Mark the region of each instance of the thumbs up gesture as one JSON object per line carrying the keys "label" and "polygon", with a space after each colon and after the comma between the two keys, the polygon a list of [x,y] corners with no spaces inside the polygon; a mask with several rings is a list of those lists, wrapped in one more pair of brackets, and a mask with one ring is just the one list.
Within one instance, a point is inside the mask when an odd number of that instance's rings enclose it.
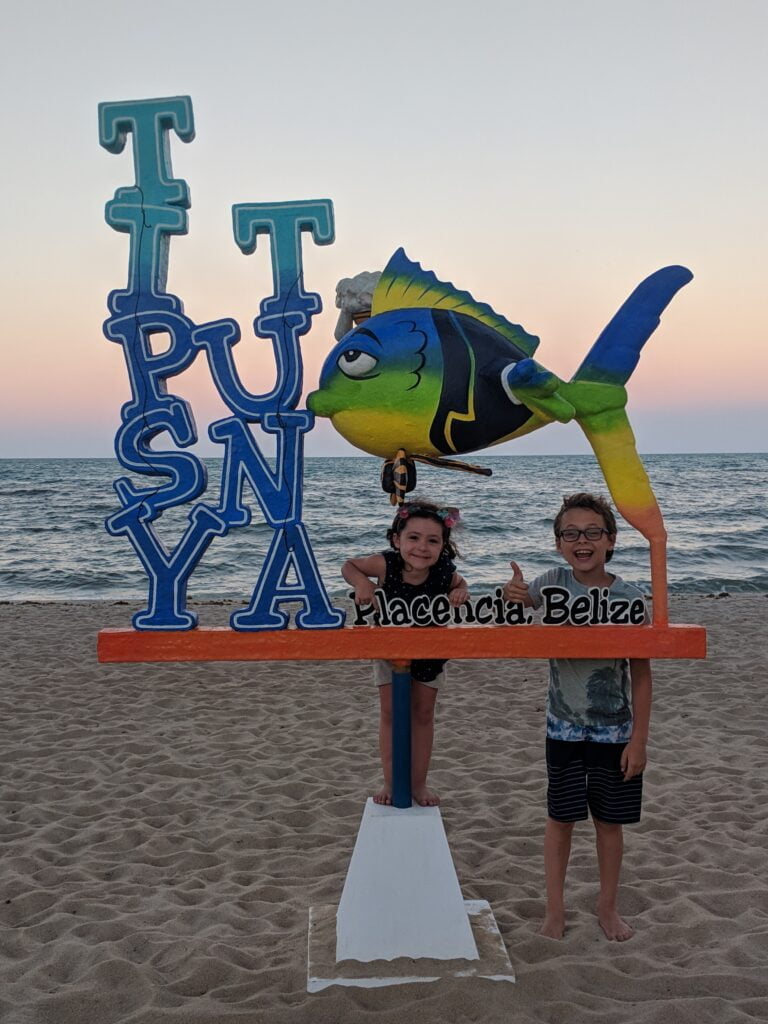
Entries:
{"label": "thumbs up gesture", "polygon": [[511,561],[510,566],[513,572],[512,577],[503,587],[503,596],[506,601],[517,603],[521,603],[529,607],[532,603],[529,593],[528,586],[525,582],[522,571],[516,562]]}

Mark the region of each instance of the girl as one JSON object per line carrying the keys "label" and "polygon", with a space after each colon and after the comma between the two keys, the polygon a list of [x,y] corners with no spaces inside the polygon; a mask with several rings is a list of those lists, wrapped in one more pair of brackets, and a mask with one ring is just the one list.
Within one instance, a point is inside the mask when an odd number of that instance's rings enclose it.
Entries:
{"label": "girl", "polygon": [[[387,596],[404,598],[409,605],[419,595],[435,596],[446,593],[452,606],[461,605],[470,599],[466,581],[456,573],[453,561],[458,552],[451,540],[451,530],[460,518],[456,508],[440,508],[428,502],[414,501],[400,507],[387,534],[391,549],[381,553],[348,560],[342,567],[342,576],[355,590],[355,603],[365,605],[376,604],[375,589],[382,588]],[[411,661],[412,695],[412,794],[420,806],[433,806],[439,804],[439,797],[428,789],[426,783],[434,735],[434,710],[438,687],[445,680],[444,661],[430,660]],[[374,662],[374,680],[379,689],[380,709],[379,743],[384,777],[384,787],[372,797],[377,804],[392,804],[392,732],[391,665],[387,662]]]}

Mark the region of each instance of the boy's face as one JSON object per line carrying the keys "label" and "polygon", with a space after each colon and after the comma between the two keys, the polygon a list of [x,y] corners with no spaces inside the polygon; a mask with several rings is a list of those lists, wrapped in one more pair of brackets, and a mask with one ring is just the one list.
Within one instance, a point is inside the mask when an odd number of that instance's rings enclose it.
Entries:
{"label": "boy's face", "polygon": [[[605,529],[605,523],[600,513],[585,509],[571,509],[564,514],[559,527],[560,536],[556,538],[556,547],[578,576],[604,572],[607,553],[613,550],[615,543],[615,537],[609,537]],[[576,540],[569,540],[562,536],[564,531],[581,531]],[[589,539],[584,535],[585,530],[596,531],[603,530],[598,539]]]}

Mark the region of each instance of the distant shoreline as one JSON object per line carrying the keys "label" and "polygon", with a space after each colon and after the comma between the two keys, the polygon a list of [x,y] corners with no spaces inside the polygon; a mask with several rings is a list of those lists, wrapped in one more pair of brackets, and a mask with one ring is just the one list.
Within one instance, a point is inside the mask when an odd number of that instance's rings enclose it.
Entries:
{"label": "distant shoreline", "polygon": [[[471,453],[465,457],[468,462],[478,461],[481,463],[490,459],[548,459],[573,458],[596,461],[595,456],[589,452],[566,452],[540,454],[531,452],[515,453]],[[709,456],[718,457],[746,455],[768,455],[768,449],[751,449],[735,451],[638,452],[641,457],[668,457]],[[114,455],[96,456],[63,455],[51,456],[26,456],[0,455],[0,461],[110,461],[120,465]],[[379,462],[383,461],[378,457],[361,452],[355,453],[320,455],[304,455],[305,460],[310,461],[325,459],[369,459]],[[223,461],[222,456],[203,454],[186,449],[185,451],[205,460]]]}
{"label": "distant shoreline", "polygon": [[[26,606],[47,608],[53,606],[86,608],[90,606],[108,608],[126,607],[133,611],[145,606],[146,602],[144,598],[70,598],[0,599],[0,607],[17,606]],[[707,601],[742,601],[765,600],[768,596],[768,590],[753,590],[751,591],[727,591],[700,593],[689,591],[669,592],[669,603]],[[233,598],[203,598],[187,601],[186,606],[193,609],[210,608],[234,609],[240,608],[248,603],[245,599],[240,600]],[[340,598],[332,598],[338,605],[348,605],[348,600]]]}

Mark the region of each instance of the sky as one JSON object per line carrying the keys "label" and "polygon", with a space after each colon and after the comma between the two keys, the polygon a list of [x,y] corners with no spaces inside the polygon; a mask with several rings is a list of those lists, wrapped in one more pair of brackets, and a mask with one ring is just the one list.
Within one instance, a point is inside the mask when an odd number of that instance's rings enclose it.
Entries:
{"label": "sky", "polygon": [[[129,237],[106,226],[103,208],[116,189],[134,182],[131,153],[111,154],[98,145],[98,102],[182,95],[192,97],[197,137],[190,143],[171,140],[173,173],[188,182],[192,198],[187,236],[171,240],[168,284],[195,322],[234,316],[245,336],[235,351],[241,376],[254,394],[270,391],[275,373],[270,343],[254,338],[251,325],[272,282],[266,246],[245,257],[232,239],[231,204],[326,198],[334,203],[336,240],[330,247],[305,243],[305,286],[321,295],[325,307],[303,342],[305,392],[313,389],[333,341],[335,283],[342,277],[381,268],[397,248],[541,338],[537,360],[567,379],[611,316],[643,277],[666,264],[684,264],[695,277],[672,301],[628,385],[629,414],[641,452],[765,451],[768,437],[766,271],[768,136],[768,5],[762,0],[650,0],[642,4],[620,0],[398,0],[378,5],[337,0],[220,0],[215,4],[137,0],[130,3],[42,0],[33,4],[6,4],[0,54],[3,214],[0,457],[109,457],[129,386],[122,349],[102,336],[107,293],[126,284]],[[192,404],[204,455],[221,452],[205,438],[208,423],[227,414],[201,358],[167,386]],[[492,455],[588,452],[577,424],[557,425],[494,449]],[[357,454],[324,420],[306,438],[309,455]]]}

